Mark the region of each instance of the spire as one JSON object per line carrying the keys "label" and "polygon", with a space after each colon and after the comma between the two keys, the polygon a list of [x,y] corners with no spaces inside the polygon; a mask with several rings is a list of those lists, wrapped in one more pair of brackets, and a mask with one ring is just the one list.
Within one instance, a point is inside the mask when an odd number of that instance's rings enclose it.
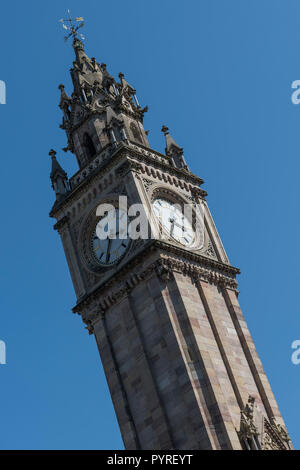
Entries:
{"label": "spire", "polygon": [[93,155],[100,152],[107,145],[112,144],[111,151],[121,142],[128,142],[132,140],[140,144],[149,146],[146,133],[143,127],[144,113],[148,111],[148,107],[141,108],[138,102],[135,89],[126,81],[123,74],[119,74],[120,82],[110,74],[105,63],[98,63],[94,57],[90,58],[86,53],[82,39],[77,32],[79,27],[76,22],[81,22],[83,18],[71,18],[69,11],[69,18],[61,21],[67,23],[62,25],[69,33],[65,39],[72,38],[75,57],[70,72],[73,84],[73,92],[68,96],[63,85],[59,85],[60,95],[59,107],[63,112],[63,118],[60,127],[67,133],[68,145],[62,149],[75,153],[80,168],[86,165],[91,159],[90,153],[85,144],[87,138],[92,141],[96,150]]}
{"label": "spire", "polygon": [[121,84],[121,85],[124,89],[128,89],[128,90],[131,94],[135,94],[136,92],[136,91],[125,79],[125,77],[123,73],[121,71],[118,76],[119,76]]}
{"label": "spire", "polygon": [[50,157],[51,155],[52,162],[52,166],[51,170],[50,177],[52,183],[52,187],[54,190],[56,194],[57,199],[60,199],[63,195],[67,193],[69,189],[69,184],[67,174],[60,165],[56,158],[56,152],[52,148],[49,152]]}
{"label": "spire", "polygon": [[183,149],[176,144],[176,143],[169,133],[169,128],[163,125],[161,131],[164,133],[166,141],[166,148],[165,150],[167,155],[168,155],[173,152],[172,151],[174,148],[178,150],[179,151],[183,152]]}
{"label": "spire", "polygon": [[164,133],[166,142],[166,146],[165,151],[166,155],[171,157],[174,165],[175,166],[179,168],[188,169],[183,154],[183,148],[179,147],[178,145],[169,133],[169,131],[168,127],[164,126],[163,125],[161,131]]}
{"label": "spire", "polygon": [[61,92],[60,105],[60,107],[62,107],[61,105],[65,102],[71,102],[71,99],[67,94],[65,90],[65,88],[63,84],[60,84],[58,87],[58,88]]}
{"label": "spire", "polygon": [[116,96],[117,92],[114,79],[108,72],[105,63],[99,64],[94,57],[89,58],[84,49],[83,43],[76,37],[73,42],[73,46],[75,53],[75,61],[73,62],[73,66],[70,71],[74,87],[74,94],[79,97],[82,103],[91,104],[96,90],[102,88],[105,92]]}
{"label": "spire", "polygon": [[97,83],[102,83],[103,76],[99,65],[94,58],[90,59],[85,52],[82,40],[86,38],[77,31],[84,26],[84,21],[83,17],[78,17],[72,18],[71,15],[70,10],[67,10],[68,18],[62,19],[60,21],[63,27],[69,33],[65,37],[65,41],[72,37],[73,41],[72,45],[75,53],[75,60],[73,63],[73,67],[71,70],[71,74],[74,86],[74,91],[77,96],[81,98],[83,97],[84,102],[87,102],[87,97],[90,93],[85,88],[91,88],[97,80]]}
{"label": "spire", "polygon": [[83,43],[79,38],[75,37],[73,41],[73,48],[75,53],[76,63],[80,68],[85,61],[91,61],[85,52]]}
{"label": "spire", "polygon": [[[119,89],[121,93],[127,93],[128,95],[133,97],[135,104],[138,109],[140,109],[140,106],[136,95],[136,91],[125,79],[125,78],[124,74],[120,72],[118,76],[119,76],[120,82]],[[145,107],[142,111],[142,113],[147,112],[148,108],[149,107]]]}
{"label": "spire", "polygon": [[51,156],[52,162],[52,170],[51,168],[50,178],[53,180],[57,175],[61,175],[62,177],[66,177],[67,175],[67,174],[60,165],[56,158],[56,151],[52,149],[49,152],[49,156]]}

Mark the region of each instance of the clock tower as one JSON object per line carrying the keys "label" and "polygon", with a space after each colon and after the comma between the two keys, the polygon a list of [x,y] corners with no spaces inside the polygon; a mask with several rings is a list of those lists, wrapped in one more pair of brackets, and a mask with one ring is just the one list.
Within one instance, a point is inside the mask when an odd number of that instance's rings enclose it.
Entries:
{"label": "clock tower", "polygon": [[[120,72],[118,80],[111,76],[105,64],[87,56],[82,43],[74,34],[73,46],[75,53],[71,74],[74,89],[70,97],[60,84],[60,105],[63,115],[61,127],[67,134],[67,147],[63,150],[72,152],[77,159],[79,170],[69,178],[56,159],[56,151],[50,150],[52,162],[51,183],[57,197],[49,215],[57,220],[54,226],[61,238],[77,299],[73,312],[80,315],[89,333],[95,338],[106,376],[125,447],[129,450],[148,449],[179,449],[186,450],[209,449],[273,449],[284,450],[292,447],[279,410],[239,305],[236,276],[240,271],[230,264],[206,202],[206,193],[202,188],[203,181],[189,170],[183,150],[172,138],[167,127],[162,128],[166,142],[165,154],[151,149],[143,123],[146,108],[140,106],[134,88]],[[112,212],[119,220],[114,238],[101,239],[98,235],[99,224]],[[124,237],[120,237],[120,225],[123,215],[126,220]],[[141,236],[130,237],[130,223]],[[105,204],[108,208],[103,216],[98,212]],[[193,207],[187,216],[185,207]]]}

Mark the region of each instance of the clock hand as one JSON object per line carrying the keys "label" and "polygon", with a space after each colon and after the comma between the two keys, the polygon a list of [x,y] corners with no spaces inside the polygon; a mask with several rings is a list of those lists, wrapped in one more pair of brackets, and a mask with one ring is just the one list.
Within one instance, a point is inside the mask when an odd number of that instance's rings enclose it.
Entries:
{"label": "clock hand", "polygon": [[169,218],[169,220],[171,223],[174,229],[174,225],[182,229],[182,231],[185,231],[184,226],[185,225],[181,225],[174,221],[176,220]]}
{"label": "clock hand", "polygon": [[185,231],[184,226],[185,225],[181,225],[175,222],[174,223],[175,225],[180,228],[184,231]]}
{"label": "clock hand", "polygon": [[170,218],[171,226],[170,235],[172,236],[174,228],[174,219],[172,222]]}
{"label": "clock hand", "polygon": [[111,240],[109,237],[108,242],[106,257],[106,263],[108,263],[110,255],[110,250]]}

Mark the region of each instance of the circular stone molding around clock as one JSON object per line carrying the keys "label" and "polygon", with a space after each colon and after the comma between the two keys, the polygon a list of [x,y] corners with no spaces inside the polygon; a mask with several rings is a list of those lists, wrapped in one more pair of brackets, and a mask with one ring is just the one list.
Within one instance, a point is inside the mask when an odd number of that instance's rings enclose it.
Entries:
{"label": "circular stone molding around clock", "polygon": [[110,267],[119,263],[128,252],[130,245],[130,241],[124,244],[126,245],[119,248],[118,240],[112,240],[112,243],[106,243],[106,245],[97,244],[96,235],[96,227],[101,218],[96,216],[96,211],[99,204],[110,204],[116,208],[118,215],[118,197],[113,197],[115,198],[106,199],[99,202],[97,204],[89,213],[87,217],[82,222],[79,234],[78,243],[78,251],[81,256],[81,261],[88,270],[94,273],[100,273]]}
{"label": "circular stone molding around clock", "polygon": [[[151,192],[151,201],[154,214],[159,219],[159,225],[163,233],[168,235],[170,241],[193,251],[198,251],[202,249],[204,244],[204,224],[201,220],[201,213],[197,213],[197,209],[191,201],[185,198],[180,194],[169,189],[169,187],[156,185]],[[193,205],[190,218],[188,213],[187,216],[184,212],[184,204]],[[175,208],[173,206],[176,205],[180,207]]]}

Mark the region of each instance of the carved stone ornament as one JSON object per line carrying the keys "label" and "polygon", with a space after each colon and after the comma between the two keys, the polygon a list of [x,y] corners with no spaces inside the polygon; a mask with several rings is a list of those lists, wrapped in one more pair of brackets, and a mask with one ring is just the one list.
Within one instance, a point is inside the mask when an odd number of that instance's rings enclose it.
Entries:
{"label": "carved stone ornament", "polygon": [[149,191],[152,185],[153,186],[155,184],[154,181],[148,180],[150,179],[142,178],[143,183],[146,190],[146,192],[150,192]]}
{"label": "carved stone ornament", "polygon": [[280,423],[276,423],[276,419],[273,417],[270,423],[266,418],[264,421],[264,427],[263,440],[262,445],[264,450],[291,450],[291,441],[288,433],[284,427]]}
{"label": "carved stone ornament", "polygon": [[254,416],[254,412],[255,398],[249,396],[248,402],[245,407],[241,412],[240,430],[238,431],[238,435],[243,448],[246,450],[261,450],[261,445],[259,437],[259,433],[258,428],[255,422]]}
{"label": "carved stone ornament", "polygon": [[[208,259],[203,259],[203,263],[209,264],[214,263],[216,264],[214,271],[211,267],[199,266],[175,258],[167,257],[160,257],[142,270],[138,271],[137,266],[141,264],[146,252],[143,252],[132,261],[128,263],[119,273],[115,273],[114,277],[103,283],[97,286],[93,292],[79,302],[73,309],[73,313],[79,313],[86,324],[89,319],[93,322],[89,326],[91,326],[95,320],[95,302],[98,302],[96,311],[104,313],[112,306],[120,301],[136,286],[141,282],[149,279],[154,276],[158,276],[162,282],[170,282],[175,272],[188,276],[195,282],[204,281],[233,289],[237,286],[234,269],[229,267],[224,268],[223,272],[216,269],[220,264]],[[155,247],[156,242],[145,251],[149,254]],[[89,316],[89,311],[92,311],[92,320]],[[101,299],[99,302],[99,295],[101,292]]]}
{"label": "carved stone ornament", "polygon": [[69,217],[68,216],[64,216],[59,220],[58,221],[53,227],[55,231],[56,230],[60,232],[63,227],[68,223],[69,219]]}
{"label": "carved stone ornament", "polygon": [[255,405],[255,398],[249,396],[248,402],[245,407],[241,412],[241,417],[240,430],[237,432],[242,445],[245,450],[291,450],[289,435],[283,426],[276,423],[276,419],[272,417],[271,422],[261,414]]}
{"label": "carved stone ornament", "polygon": [[163,261],[165,260],[159,260],[159,261],[156,267],[156,272],[158,276],[163,282],[167,282],[170,280],[172,273],[172,271],[168,264]]}
{"label": "carved stone ornament", "polygon": [[137,162],[133,160],[126,160],[121,166],[117,168],[116,173],[121,179],[124,178],[127,173],[131,171],[138,172],[140,172],[142,168],[140,164]]}
{"label": "carved stone ornament", "polygon": [[206,252],[205,252],[207,256],[211,257],[216,258],[216,256],[211,240],[210,242],[209,240],[208,245]]}

